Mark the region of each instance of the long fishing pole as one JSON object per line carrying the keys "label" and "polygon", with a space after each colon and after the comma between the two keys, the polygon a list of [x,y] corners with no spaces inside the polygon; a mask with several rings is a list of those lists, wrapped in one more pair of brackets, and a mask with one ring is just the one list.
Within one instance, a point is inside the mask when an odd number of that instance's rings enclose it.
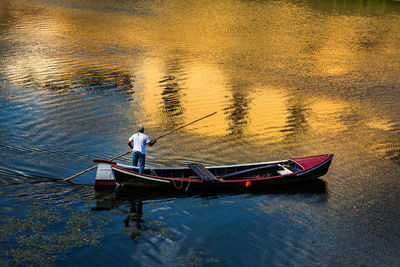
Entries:
{"label": "long fishing pole", "polygon": [[217,113],[218,112],[214,112],[210,114],[196,120],[184,125],[177,128],[156,138],[153,140],[156,140],[161,139],[161,138],[173,133],[177,131],[194,123],[204,119],[213,115]]}
{"label": "long fishing pole", "polygon": [[[162,138],[177,131],[194,123],[199,121],[216,114],[218,112],[214,112],[201,118],[195,120],[191,122],[177,128],[158,137],[153,140],[156,140],[160,139]],[[91,170],[96,168],[99,165],[96,165],[86,170],[80,172],[74,175],[67,178],[63,179],[63,181],[67,181],[78,176]],[[123,156],[133,151],[130,150],[108,160],[110,161],[114,160]]]}

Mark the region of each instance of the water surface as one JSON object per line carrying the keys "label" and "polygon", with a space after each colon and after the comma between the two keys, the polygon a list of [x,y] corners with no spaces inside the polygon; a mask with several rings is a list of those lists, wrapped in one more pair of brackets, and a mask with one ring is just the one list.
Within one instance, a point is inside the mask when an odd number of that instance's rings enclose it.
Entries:
{"label": "water surface", "polygon": [[[400,240],[399,187],[398,174],[400,170],[400,80],[400,3],[396,1],[202,1],[115,1],[87,0],[83,1],[3,0],[0,4],[0,157],[1,265],[109,265],[118,263],[132,265],[246,265],[397,265],[400,259],[398,248]],[[216,115],[160,140],[147,154],[147,166],[180,166],[194,161],[208,165],[258,162],[334,152],[335,157],[328,174],[310,185],[250,192],[242,191],[207,195],[192,193],[178,195],[120,190],[96,192],[93,188],[94,171],[86,173],[67,183],[59,181],[91,166],[93,158],[110,158],[128,150],[126,143],[138,123],[144,124],[148,135],[153,138],[215,111]],[[120,161],[130,163],[130,155]]]}

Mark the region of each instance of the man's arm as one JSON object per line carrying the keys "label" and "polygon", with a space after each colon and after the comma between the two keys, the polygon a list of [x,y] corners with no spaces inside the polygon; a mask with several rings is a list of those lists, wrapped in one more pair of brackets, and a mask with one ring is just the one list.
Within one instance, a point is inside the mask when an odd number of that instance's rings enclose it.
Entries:
{"label": "man's arm", "polygon": [[131,141],[128,141],[128,145],[132,150],[133,148]]}
{"label": "man's arm", "polygon": [[148,143],[146,143],[150,146],[154,145],[156,143],[157,139],[153,139],[155,140],[152,140]]}

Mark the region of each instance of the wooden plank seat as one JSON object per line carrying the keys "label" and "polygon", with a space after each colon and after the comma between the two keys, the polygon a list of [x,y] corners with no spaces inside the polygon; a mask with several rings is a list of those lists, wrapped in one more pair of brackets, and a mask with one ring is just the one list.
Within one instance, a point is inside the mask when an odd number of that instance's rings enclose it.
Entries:
{"label": "wooden plank seat", "polygon": [[187,165],[189,166],[188,167],[194,171],[203,181],[211,182],[215,181],[219,181],[218,180],[210,171],[206,169],[203,165],[195,163],[191,163]]}
{"label": "wooden plank seat", "polygon": [[239,171],[231,173],[226,174],[221,177],[223,179],[232,179],[232,178],[244,175],[248,175],[253,174],[257,172],[264,171],[268,171],[281,169],[281,167],[277,164],[271,164],[269,165],[268,165],[252,168]]}

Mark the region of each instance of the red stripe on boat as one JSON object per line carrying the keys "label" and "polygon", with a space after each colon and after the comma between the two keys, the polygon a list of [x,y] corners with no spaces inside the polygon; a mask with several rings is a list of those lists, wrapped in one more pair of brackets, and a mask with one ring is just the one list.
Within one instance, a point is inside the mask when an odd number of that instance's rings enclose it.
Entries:
{"label": "red stripe on boat", "polygon": [[94,163],[103,163],[113,165],[114,165],[118,164],[112,161],[100,159],[94,159],[94,161],[93,159]]}
{"label": "red stripe on boat", "polygon": [[116,182],[113,180],[95,180],[95,187],[100,186],[114,186],[114,187],[116,186]]}

